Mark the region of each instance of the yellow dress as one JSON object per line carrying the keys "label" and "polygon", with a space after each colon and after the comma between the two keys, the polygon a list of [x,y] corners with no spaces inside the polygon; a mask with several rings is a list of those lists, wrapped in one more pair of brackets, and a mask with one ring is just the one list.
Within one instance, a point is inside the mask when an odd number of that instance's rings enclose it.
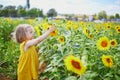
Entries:
{"label": "yellow dress", "polygon": [[34,80],[32,79],[38,80],[38,71],[39,63],[38,54],[36,50],[35,46],[28,47],[30,48],[25,52],[24,50],[24,46],[25,42],[24,42],[20,44],[20,48],[21,54],[19,59],[18,70],[18,80]]}

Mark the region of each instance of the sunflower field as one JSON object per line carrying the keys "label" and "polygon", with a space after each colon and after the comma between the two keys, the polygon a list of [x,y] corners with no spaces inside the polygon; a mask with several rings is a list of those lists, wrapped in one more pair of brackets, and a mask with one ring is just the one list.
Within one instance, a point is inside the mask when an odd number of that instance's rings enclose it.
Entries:
{"label": "sunflower field", "polygon": [[41,36],[48,29],[50,25],[55,25],[56,29],[56,30],[49,35],[47,39],[46,39],[38,45],[37,46],[38,51],[39,55],[39,59],[41,63],[43,62],[47,62],[47,66],[44,72],[39,75],[39,80],[120,80],[120,23],[106,22],[102,23],[86,22],[78,21],[78,22],[66,20],[50,20],[46,19],[40,21],[36,19],[29,19],[25,20],[4,18],[0,18],[0,74],[5,75],[11,78],[11,80],[16,80],[17,78],[17,66],[20,53],[19,48],[19,44],[15,42],[14,37],[11,35],[13,34],[15,29],[18,24],[26,23],[30,24],[34,27],[35,33],[35,37]]}

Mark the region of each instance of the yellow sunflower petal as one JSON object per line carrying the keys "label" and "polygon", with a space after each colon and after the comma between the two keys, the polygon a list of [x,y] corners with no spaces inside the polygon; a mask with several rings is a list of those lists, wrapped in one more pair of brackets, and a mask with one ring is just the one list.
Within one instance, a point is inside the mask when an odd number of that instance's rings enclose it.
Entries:
{"label": "yellow sunflower petal", "polygon": [[100,50],[108,50],[110,47],[110,42],[108,38],[104,36],[104,37],[99,38],[99,40],[97,42],[97,48]]}
{"label": "yellow sunflower petal", "polygon": [[110,44],[112,47],[116,47],[117,46],[117,42],[114,38],[113,40],[110,40]]}
{"label": "yellow sunflower petal", "polygon": [[81,62],[79,58],[74,57],[73,55],[71,55],[67,56],[64,60],[65,65],[67,68],[67,69],[79,75],[84,74],[86,70],[86,66],[84,66],[82,62]]}
{"label": "yellow sunflower petal", "polygon": [[58,30],[56,30],[52,32],[49,34],[52,36],[57,36],[58,32]]}
{"label": "yellow sunflower petal", "polygon": [[65,41],[65,37],[64,36],[60,36],[58,39],[59,43],[63,43]]}
{"label": "yellow sunflower petal", "polygon": [[107,67],[113,67],[113,61],[111,56],[109,55],[103,55],[102,58],[103,64]]}

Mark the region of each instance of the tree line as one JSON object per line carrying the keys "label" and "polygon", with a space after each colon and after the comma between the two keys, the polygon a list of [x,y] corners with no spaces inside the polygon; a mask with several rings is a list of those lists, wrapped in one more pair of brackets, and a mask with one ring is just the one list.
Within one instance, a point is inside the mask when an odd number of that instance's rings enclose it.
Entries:
{"label": "tree line", "polygon": [[113,15],[107,15],[106,11],[100,11],[97,16],[97,19],[101,19],[99,20],[104,19],[110,20],[113,19],[119,19],[120,17],[120,15],[117,13]]}
{"label": "tree line", "polygon": [[[55,9],[53,8],[48,10],[47,14],[45,14],[47,15],[43,14],[43,10],[37,9],[39,8],[35,8],[27,9],[27,8],[20,5],[16,7],[16,6],[9,5],[4,7],[1,3],[0,6],[0,17],[25,17],[30,18],[41,17],[45,18],[43,17],[52,17],[57,16],[57,13]],[[117,13],[114,15],[107,15],[106,11],[101,11],[97,14],[92,15],[94,19],[100,19],[98,20],[104,19],[108,20],[115,19],[120,19],[120,15]],[[87,16],[88,15],[83,15],[83,18],[86,18]],[[67,16],[69,16],[68,14]]]}
{"label": "tree line", "polygon": [[0,17],[26,17],[30,18],[41,17],[46,17],[44,16],[50,17],[57,16],[57,11],[56,13],[55,9],[51,8],[53,9],[49,9],[49,12],[48,10],[47,15],[45,15],[43,14],[43,10],[41,10],[37,8],[26,9],[26,8],[20,5],[18,7],[10,5],[4,7],[1,3],[0,5]]}

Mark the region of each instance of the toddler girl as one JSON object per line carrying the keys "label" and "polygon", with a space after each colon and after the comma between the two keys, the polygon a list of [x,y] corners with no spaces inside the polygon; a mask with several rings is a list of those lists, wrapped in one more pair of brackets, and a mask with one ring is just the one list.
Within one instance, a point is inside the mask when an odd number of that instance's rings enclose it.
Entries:
{"label": "toddler girl", "polygon": [[45,39],[45,37],[46,39],[48,35],[56,29],[54,28],[56,27],[52,26],[42,35],[34,39],[34,30],[32,26],[28,24],[21,24],[17,26],[15,33],[16,40],[19,44],[20,42],[20,50],[21,54],[19,60],[18,69],[17,74],[18,72],[18,80],[38,80],[38,75],[39,63],[38,54],[36,50],[36,47],[35,46]]}

